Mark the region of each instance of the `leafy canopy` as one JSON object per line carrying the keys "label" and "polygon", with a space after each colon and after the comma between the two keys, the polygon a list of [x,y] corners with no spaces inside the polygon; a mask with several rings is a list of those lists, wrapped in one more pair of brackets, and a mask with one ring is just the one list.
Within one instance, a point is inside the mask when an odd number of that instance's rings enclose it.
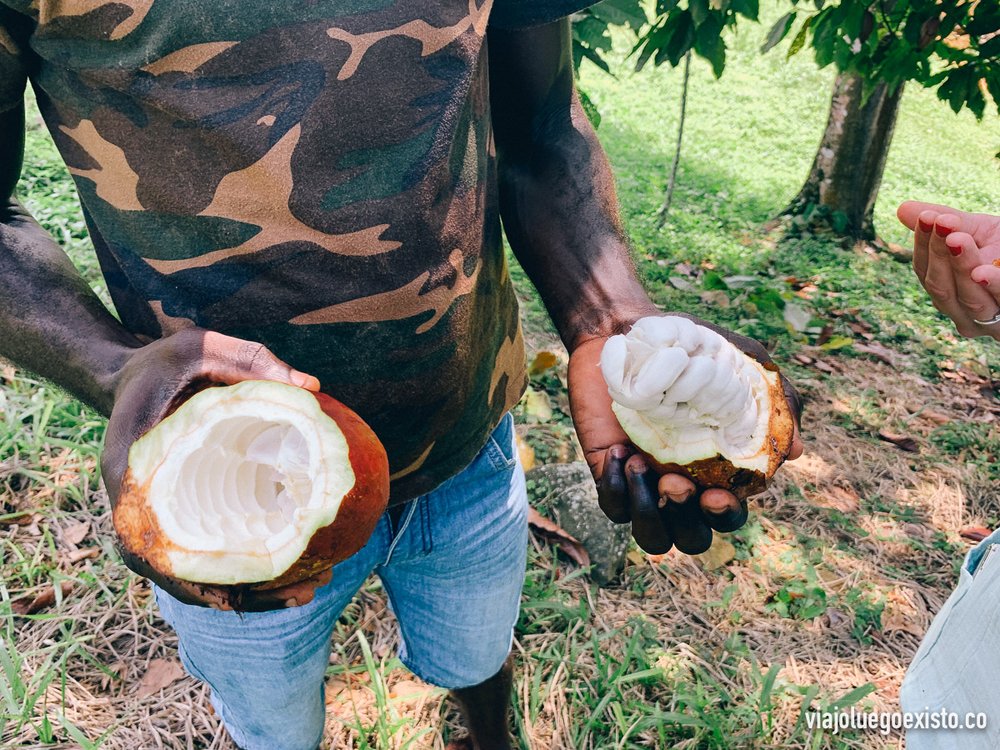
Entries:
{"label": "leafy canopy", "polygon": [[[932,89],[957,112],[966,107],[980,120],[984,115],[989,96],[1000,113],[1000,3],[994,0],[782,0],[791,8],[770,28],[761,49],[765,53],[790,36],[789,57],[810,46],[820,67],[833,64],[841,71],[859,75],[869,90],[883,81],[892,92],[909,80]],[[756,22],[759,15],[759,0],[656,0],[651,19],[647,17],[643,0],[606,0],[579,14],[574,25],[574,54],[577,65],[585,57],[606,71],[610,70],[603,56],[611,49],[610,26],[626,26],[639,36],[633,52],[637,70],[649,63],[677,65],[690,50],[710,63],[715,76],[720,77],[725,67],[727,49],[723,31],[736,25],[740,17]]]}

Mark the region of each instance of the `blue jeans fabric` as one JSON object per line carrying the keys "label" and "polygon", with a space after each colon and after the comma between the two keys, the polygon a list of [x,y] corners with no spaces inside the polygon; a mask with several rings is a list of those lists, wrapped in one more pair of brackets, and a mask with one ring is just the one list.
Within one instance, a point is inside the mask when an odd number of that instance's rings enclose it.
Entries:
{"label": "blue jeans fabric", "polygon": [[[900,703],[904,712],[956,712],[963,723],[963,728],[912,729],[906,732],[906,747],[910,750],[995,750],[1000,746],[1000,696],[995,689],[996,677],[1000,670],[1000,529],[969,551],[962,565],[958,585],[935,617],[909,667],[900,690]],[[966,714],[987,714],[988,722],[985,730],[964,728]]]}
{"label": "blue jeans fabric", "polygon": [[324,715],[323,681],[331,649],[331,634],[338,616],[373,571],[380,577],[400,626],[400,659],[421,679],[450,690],[475,685],[497,674],[510,650],[525,571],[528,528],[525,482],[513,441],[513,419],[507,414],[470,466],[428,494],[408,502],[395,529],[387,512],[367,544],[358,554],[335,566],[331,583],[320,589],[308,605],[271,612],[239,614],[183,604],[158,588],[155,593],[163,618],[178,632],[180,657],[189,674],[210,685],[212,702],[235,742],[246,750],[314,750],[322,738]]}

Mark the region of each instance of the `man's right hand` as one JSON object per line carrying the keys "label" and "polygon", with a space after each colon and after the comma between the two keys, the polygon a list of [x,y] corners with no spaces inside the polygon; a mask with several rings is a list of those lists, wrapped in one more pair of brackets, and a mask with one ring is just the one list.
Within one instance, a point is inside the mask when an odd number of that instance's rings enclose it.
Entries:
{"label": "man's right hand", "polygon": [[[197,328],[188,328],[134,350],[120,371],[114,392],[114,404],[107,430],[101,463],[103,476],[113,508],[117,502],[128,460],[128,451],[134,442],[196,392],[212,385],[229,385],[248,380],[271,380],[318,392],[320,385],[315,377],[295,370],[277,358],[264,345]],[[160,575],[144,561],[118,546],[124,561],[131,570],[152,580],[173,596],[186,603],[223,609],[264,610],[304,604],[310,601],[316,588],[329,581],[329,571],[314,579],[272,591],[249,592],[236,601],[231,589],[177,580]]]}

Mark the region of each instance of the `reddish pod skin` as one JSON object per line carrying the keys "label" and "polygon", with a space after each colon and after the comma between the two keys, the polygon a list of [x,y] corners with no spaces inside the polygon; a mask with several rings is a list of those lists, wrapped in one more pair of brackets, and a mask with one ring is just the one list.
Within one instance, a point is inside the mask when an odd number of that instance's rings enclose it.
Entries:
{"label": "reddish pod skin", "polygon": [[367,543],[388,503],[390,481],[387,455],[383,446],[369,426],[352,410],[326,394],[315,393],[316,398],[324,412],[336,422],[343,433],[349,447],[349,459],[355,474],[355,485],[343,499],[334,522],[320,529],[314,534],[301,558],[284,574],[273,581],[256,584],[254,588],[264,590],[280,587],[309,578],[358,552]]}
{"label": "reddish pod skin", "polygon": [[[299,560],[280,577],[266,582],[212,587],[232,591],[231,601],[240,601],[247,592],[275,589],[309,579],[356,553],[366,544],[388,503],[389,491],[388,459],[384,448],[370,427],[354,412],[342,403],[323,393],[313,393],[324,413],[335,421],[342,432],[349,447],[348,457],[355,475],[355,484],[343,499],[335,519],[332,523],[316,531]],[[120,541],[129,552],[141,558],[163,576],[174,577],[167,553],[172,544],[164,536],[146,500],[147,485],[137,486],[130,471],[126,470],[118,503],[113,512],[114,525]]]}

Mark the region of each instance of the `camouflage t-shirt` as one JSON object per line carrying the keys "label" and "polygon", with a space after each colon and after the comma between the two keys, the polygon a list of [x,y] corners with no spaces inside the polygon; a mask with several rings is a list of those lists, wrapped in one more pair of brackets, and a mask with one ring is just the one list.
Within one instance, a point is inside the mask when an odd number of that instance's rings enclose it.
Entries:
{"label": "camouflage t-shirt", "polygon": [[512,29],[557,19],[594,0],[280,0],[1,0],[0,5],[0,112],[18,104],[30,78],[48,128],[75,180],[102,269],[122,323],[139,336],[157,338],[192,324],[263,343],[291,365],[320,378],[324,390],[358,411],[377,432],[390,454],[394,502],[426,492],[465,466],[525,388],[525,369],[517,306],[501,246],[485,37],[488,24]]}

